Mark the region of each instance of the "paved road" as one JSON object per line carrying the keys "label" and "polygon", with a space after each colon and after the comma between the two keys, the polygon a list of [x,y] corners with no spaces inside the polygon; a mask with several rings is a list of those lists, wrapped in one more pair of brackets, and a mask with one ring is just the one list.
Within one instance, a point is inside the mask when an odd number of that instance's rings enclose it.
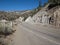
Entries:
{"label": "paved road", "polygon": [[26,23],[21,23],[23,24],[19,24],[15,27],[16,29],[16,31],[14,35],[15,35],[15,37],[13,41],[14,43],[14,45],[60,45],[60,30],[59,29],[55,29],[50,27],[39,25],[33,25]]}

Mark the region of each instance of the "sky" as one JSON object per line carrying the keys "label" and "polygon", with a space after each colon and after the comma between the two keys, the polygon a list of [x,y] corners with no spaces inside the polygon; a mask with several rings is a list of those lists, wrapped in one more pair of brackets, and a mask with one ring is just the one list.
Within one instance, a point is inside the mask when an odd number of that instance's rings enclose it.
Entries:
{"label": "sky", "polygon": [[[18,10],[16,11],[23,10],[30,10],[36,8],[38,5],[38,0],[0,0],[0,10],[7,11],[15,11]],[[42,0],[42,4],[43,4],[49,0]]]}

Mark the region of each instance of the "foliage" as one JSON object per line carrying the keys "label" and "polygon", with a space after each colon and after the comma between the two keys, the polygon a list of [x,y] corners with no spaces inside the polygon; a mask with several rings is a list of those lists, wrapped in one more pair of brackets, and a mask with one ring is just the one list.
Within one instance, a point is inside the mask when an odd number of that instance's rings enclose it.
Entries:
{"label": "foliage", "polygon": [[9,41],[10,40],[5,40],[5,38],[0,38],[0,45],[11,45]]}
{"label": "foliage", "polygon": [[48,0],[49,3],[53,3],[60,4],[60,0]]}
{"label": "foliage", "polygon": [[11,45],[11,40],[7,38],[9,35],[14,33],[14,31],[10,25],[10,23],[8,21],[7,23],[3,22],[4,23],[0,22],[0,45]]}
{"label": "foliage", "polygon": [[6,36],[12,34],[14,31],[11,26],[10,26],[6,24],[0,23],[0,35],[5,35]]}

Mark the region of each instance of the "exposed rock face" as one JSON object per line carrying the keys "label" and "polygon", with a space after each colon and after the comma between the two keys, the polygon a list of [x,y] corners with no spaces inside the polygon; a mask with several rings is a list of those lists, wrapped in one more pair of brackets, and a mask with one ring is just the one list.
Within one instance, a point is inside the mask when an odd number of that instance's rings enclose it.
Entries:
{"label": "exposed rock face", "polygon": [[48,13],[46,11],[42,10],[40,11],[36,14],[35,15],[34,17],[33,15],[33,20],[37,23],[49,24],[48,23]]}
{"label": "exposed rock face", "polygon": [[[43,8],[32,17],[32,21],[36,24],[36,23],[40,23],[45,25],[46,24],[50,24],[60,27],[60,6],[57,6],[50,9],[46,8],[49,6],[47,4],[47,6]],[[30,19],[29,21],[31,22]],[[27,19],[28,21],[28,18]],[[51,18],[51,19],[50,20],[50,18]]]}
{"label": "exposed rock face", "polygon": [[55,26],[56,26],[60,27],[60,8],[58,8],[54,13],[54,20]]}
{"label": "exposed rock face", "polygon": [[30,16],[24,21],[28,23],[34,24],[34,22],[31,16]]}

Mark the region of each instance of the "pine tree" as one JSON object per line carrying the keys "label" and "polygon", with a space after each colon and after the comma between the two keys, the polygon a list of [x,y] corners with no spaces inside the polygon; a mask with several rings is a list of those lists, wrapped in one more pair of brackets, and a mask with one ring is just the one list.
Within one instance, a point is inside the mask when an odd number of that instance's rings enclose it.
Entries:
{"label": "pine tree", "polygon": [[42,5],[42,0],[38,0],[39,6],[40,8]]}
{"label": "pine tree", "polygon": [[48,0],[49,3],[60,4],[60,0]]}

